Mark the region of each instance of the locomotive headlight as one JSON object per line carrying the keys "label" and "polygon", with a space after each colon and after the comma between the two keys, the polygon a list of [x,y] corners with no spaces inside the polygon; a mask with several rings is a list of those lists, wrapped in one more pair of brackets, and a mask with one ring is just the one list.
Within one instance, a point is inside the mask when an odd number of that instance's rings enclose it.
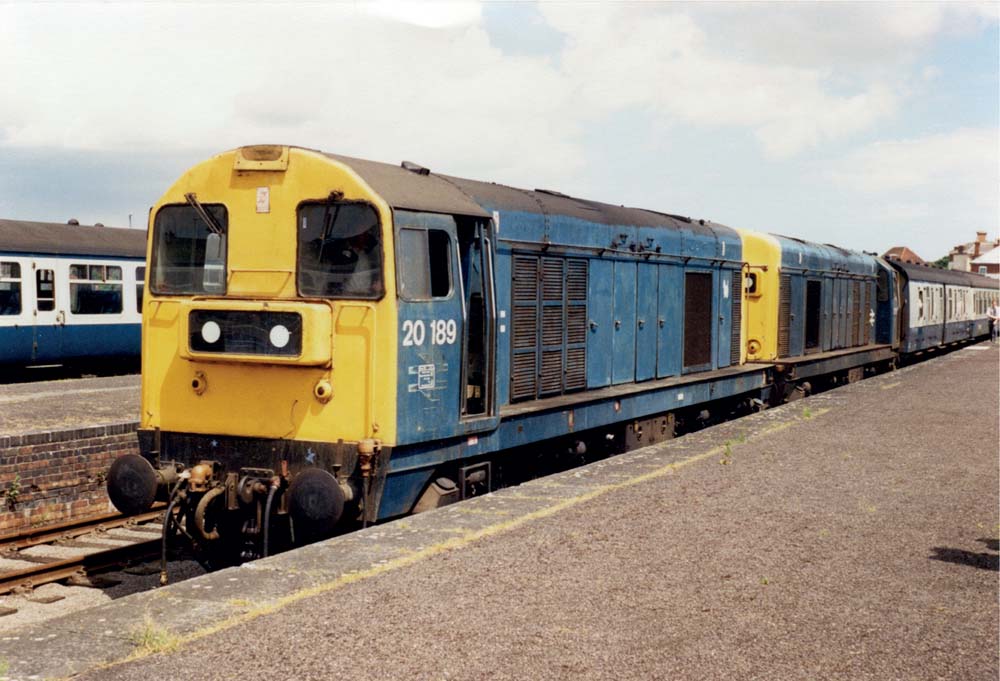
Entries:
{"label": "locomotive headlight", "polygon": [[206,343],[213,344],[221,337],[221,329],[218,323],[214,321],[206,321],[201,329],[201,336]]}
{"label": "locomotive headlight", "polygon": [[269,339],[272,345],[278,348],[284,348],[289,342],[291,335],[289,329],[283,325],[279,324],[272,327],[269,333]]}

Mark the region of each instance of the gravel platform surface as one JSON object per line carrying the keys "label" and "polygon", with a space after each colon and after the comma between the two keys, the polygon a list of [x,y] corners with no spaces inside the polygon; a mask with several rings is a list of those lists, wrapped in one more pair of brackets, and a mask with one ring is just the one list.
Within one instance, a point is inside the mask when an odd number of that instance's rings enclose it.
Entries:
{"label": "gravel platform surface", "polygon": [[[998,420],[1000,381],[997,349],[988,343],[630,454],[396,523],[118,601],[120,615],[105,607],[99,622],[154,613],[147,629],[161,634],[169,651],[103,667],[137,650],[108,625],[85,620],[51,625],[53,641],[37,636],[39,654],[91,656],[67,667],[89,680],[242,679],[986,679],[998,678]],[[13,678],[52,676],[53,665],[32,664],[30,645],[0,645]],[[94,629],[106,626],[106,651],[96,652]],[[67,633],[60,650],[57,632]]]}
{"label": "gravel platform surface", "polygon": [[71,379],[0,385],[0,435],[6,436],[37,432],[72,429],[115,423],[138,421],[140,405],[140,375]]}

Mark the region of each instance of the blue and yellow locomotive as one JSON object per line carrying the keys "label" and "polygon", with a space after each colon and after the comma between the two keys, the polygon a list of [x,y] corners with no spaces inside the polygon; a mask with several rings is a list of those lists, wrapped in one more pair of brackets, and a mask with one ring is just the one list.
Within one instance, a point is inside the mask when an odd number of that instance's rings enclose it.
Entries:
{"label": "blue and yellow locomotive", "polygon": [[893,362],[902,334],[898,271],[877,257],[734,229],[707,221],[441,175],[411,163],[395,166],[286,146],[252,146],[222,154],[186,172],[151,211],[144,315],[141,453],[116,460],[108,477],[109,495],[122,511],[145,510],[159,494],[180,508],[190,537],[205,549],[235,540],[247,556],[266,554],[276,541],[300,543],[346,524],[372,522],[435,507],[493,487],[511,453],[547,440],[546,451],[583,452],[658,441],[673,436],[675,419],[704,420],[714,411],[752,409],[793,395],[814,376],[837,374],[856,379],[859,371]]}

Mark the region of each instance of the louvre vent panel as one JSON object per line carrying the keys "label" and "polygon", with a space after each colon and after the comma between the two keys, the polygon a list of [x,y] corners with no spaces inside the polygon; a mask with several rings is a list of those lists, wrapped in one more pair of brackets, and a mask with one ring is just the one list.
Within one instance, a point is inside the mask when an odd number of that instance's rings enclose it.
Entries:
{"label": "louvre vent panel", "polygon": [[781,275],[780,281],[779,300],[778,345],[778,353],[779,357],[788,357],[790,348],[790,325],[791,303],[791,279],[790,275]]}
{"label": "louvre vent panel", "polygon": [[563,389],[563,350],[542,351],[542,365],[540,374],[540,394],[544,395],[548,395],[556,393],[561,393]]}
{"label": "louvre vent panel", "polygon": [[566,330],[568,344],[586,343],[587,334],[587,310],[585,306],[579,305],[568,307],[567,311]]}
{"label": "louvre vent panel", "polygon": [[514,301],[536,304],[538,295],[538,257],[514,256],[513,261],[513,277],[512,288]]}
{"label": "louvre vent panel", "polygon": [[513,312],[513,321],[512,344],[515,349],[525,349],[535,347],[536,343],[537,325],[536,312],[537,308],[533,306],[515,305]]}
{"label": "louvre vent panel", "polygon": [[732,273],[732,311],[731,315],[732,323],[730,364],[735,365],[740,363],[741,355],[742,297],[743,292],[742,275],[742,271],[736,271]]}
{"label": "louvre vent panel", "polygon": [[586,351],[585,347],[567,349],[566,355],[566,362],[565,381],[567,390],[572,390],[581,389],[586,387]]}
{"label": "louvre vent panel", "polygon": [[567,299],[570,301],[587,301],[588,279],[588,261],[580,259],[571,259],[567,261]]}
{"label": "louvre vent panel", "polygon": [[564,271],[565,259],[561,258],[544,257],[542,260],[542,299],[545,301],[562,301],[564,297]]}
{"label": "louvre vent panel", "polygon": [[587,303],[589,266],[587,259],[515,254],[512,260],[511,401],[534,399],[586,388]]}
{"label": "louvre vent panel", "polygon": [[543,307],[542,316],[542,346],[554,346],[563,344],[563,306],[558,306],[547,305]]}
{"label": "louvre vent panel", "polygon": [[534,352],[514,354],[512,360],[512,378],[511,399],[516,400],[536,396],[537,390],[536,356]]}

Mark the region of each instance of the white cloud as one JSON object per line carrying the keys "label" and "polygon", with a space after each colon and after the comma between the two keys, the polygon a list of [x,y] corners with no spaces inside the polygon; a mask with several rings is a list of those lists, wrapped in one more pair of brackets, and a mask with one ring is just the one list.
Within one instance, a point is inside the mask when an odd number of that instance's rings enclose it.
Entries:
{"label": "white cloud", "polygon": [[6,96],[0,99],[0,146],[107,150],[218,149],[256,142],[287,142],[386,160],[410,158],[436,169],[529,184],[558,186],[586,166],[585,130],[620,112],[640,111],[658,124],[654,132],[666,139],[688,127],[750,131],[770,157],[788,158],[804,150],[845,140],[897,115],[908,93],[898,84],[909,81],[905,70],[862,69],[858,63],[897,64],[893,55],[917,48],[942,32],[983,22],[990,6],[906,5],[761,5],[601,4],[539,5],[551,26],[566,35],[560,55],[506,56],[490,44],[478,3],[384,1],[352,4],[0,4],[0,52]]}
{"label": "white cloud", "polygon": [[896,236],[899,244],[908,240],[932,254],[945,252],[954,243],[969,240],[975,231],[985,230],[994,235],[1000,226],[1000,136],[996,129],[959,129],[950,132],[917,138],[877,142],[854,151],[830,165],[826,174],[835,189],[845,190],[856,207],[863,207],[866,222]]}
{"label": "white cloud", "polygon": [[481,18],[481,9],[479,3],[466,1],[416,0],[375,0],[362,3],[358,7],[374,15],[425,28],[443,28],[474,24]]}
{"label": "white cloud", "polygon": [[883,82],[867,82],[854,87],[852,94],[834,94],[829,79],[829,69],[799,67],[794,59],[782,64],[765,64],[743,55],[728,55],[717,49],[692,16],[672,11],[631,11],[631,6],[613,6],[599,16],[579,12],[577,6],[543,5],[543,10],[555,27],[569,35],[568,46],[561,60],[564,74],[572,81],[586,85],[579,90],[581,108],[593,112],[608,112],[625,107],[641,107],[692,125],[751,128],[769,155],[784,157],[866,129],[895,113],[899,96]]}

